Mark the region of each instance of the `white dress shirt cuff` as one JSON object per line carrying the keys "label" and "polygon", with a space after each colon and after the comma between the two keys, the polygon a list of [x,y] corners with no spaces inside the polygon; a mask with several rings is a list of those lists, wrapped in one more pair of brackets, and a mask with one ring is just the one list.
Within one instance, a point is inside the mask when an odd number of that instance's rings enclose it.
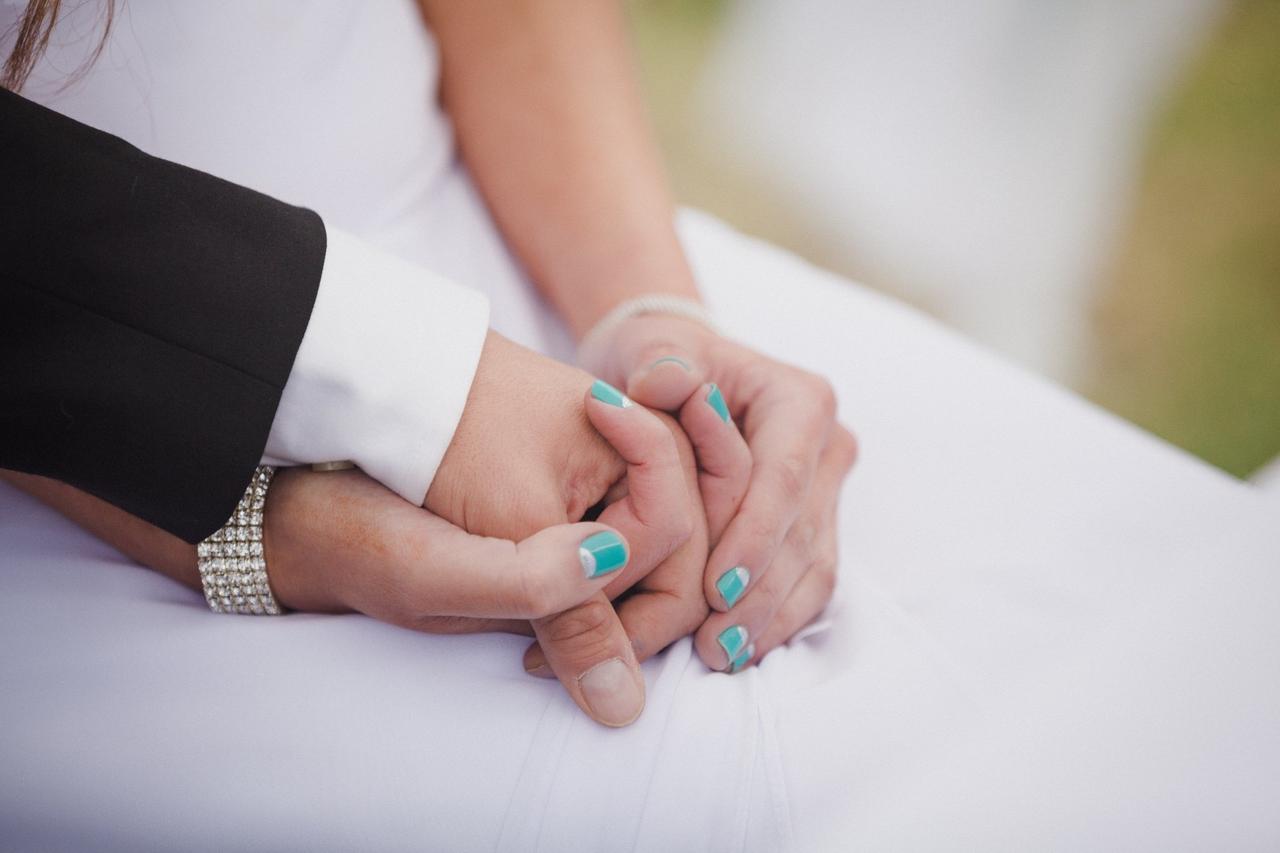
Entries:
{"label": "white dress shirt cuff", "polygon": [[414,504],[421,505],[460,419],[486,336],[489,310],[486,297],[330,227],[326,255],[315,304],[269,434],[263,464],[292,465],[349,459],[369,475]]}

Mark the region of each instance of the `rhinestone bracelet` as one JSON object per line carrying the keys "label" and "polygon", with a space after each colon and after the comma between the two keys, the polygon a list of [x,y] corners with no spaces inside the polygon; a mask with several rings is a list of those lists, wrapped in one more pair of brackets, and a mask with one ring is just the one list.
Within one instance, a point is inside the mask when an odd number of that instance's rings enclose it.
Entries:
{"label": "rhinestone bracelet", "polygon": [[278,615],[284,612],[269,587],[262,532],[263,514],[267,492],[274,473],[274,467],[259,465],[228,523],[197,545],[198,566],[206,599],[213,612],[265,615]]}

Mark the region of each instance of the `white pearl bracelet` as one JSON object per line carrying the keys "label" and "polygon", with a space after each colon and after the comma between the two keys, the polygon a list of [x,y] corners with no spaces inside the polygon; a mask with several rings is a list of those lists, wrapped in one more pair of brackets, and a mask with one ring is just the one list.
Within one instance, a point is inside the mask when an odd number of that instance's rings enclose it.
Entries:
{"label": "white pearl bracelet", "polygon": [[663,294],[647,294],[627,300],[614,307],[584,335],[578,349],[579,361],[593,349],[601,346],[622,323],[632,317],[649,314],[666,314],[698,322],[713,331],[718,331],[705,306],[693,299]]}

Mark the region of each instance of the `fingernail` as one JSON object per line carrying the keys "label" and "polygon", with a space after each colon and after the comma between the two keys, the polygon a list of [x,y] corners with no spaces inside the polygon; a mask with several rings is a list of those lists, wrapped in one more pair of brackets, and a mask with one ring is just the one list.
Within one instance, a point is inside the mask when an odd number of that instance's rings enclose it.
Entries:
{"label": "fingernail", "polygon": [[526,671],[529,675],[540,678],[548,679],[556,677],[548,664],[544,662],[537,665],[531,668],[526,667]]}
{"label": "fingernail", "polygon": [[582,690],[584,699],[594,718],[603,724],[616,727],[626,725],[635,720],[643,709],[644,694],[637,677],[620,658],[615,657],[595,665],[579,678],[579,684]]}
{"label": "fingernail", "polygon": [[600,401],[613,406],[625,408],[630,407],[635,403],[611,385],[602,380],[596,379],[591,388],[591,396]]}
{"label": "fingernail", "polygon": [[749,644],[740,654],[739,656],[732,661],[729,672],[732,674],[741,670],[751,659],[755,654],[754,644]]}
{"label": "fingernail", "polygon": [[731,569],[722,574],[715,584],[718,591],[728,608],[732,608],[741,597],[749,583],[750,577],[749,570],[741,565]]}
{"label": "fingernail", "polygon": [[712,382],[705,401],[715,410],[722,420],[727,424],[730,420],[730,413],[722,393],[716,384]]}
{"label": "fingernail", "polygon": [[648,368],[651,370],[664,363],[672,363],[677,365],[687,371],[692,371],[691,365],[683,359],[675,356],[664,356],[654,361]]}
{"label": "fingernail", "polygon": [[606,530],[593,534],[582,541],[578,553],[585,577],[589,579],[613,572],[623,567],[628,559],[627,548],[620,536],[614,532]]}
{"label": "fingernail", "polygon": [[728,664],[732,665],[738,658],[743,648],[747,646],[749,638],[748,630],[741,625],[733,625],[721,632],[716,640],[725,652]]}

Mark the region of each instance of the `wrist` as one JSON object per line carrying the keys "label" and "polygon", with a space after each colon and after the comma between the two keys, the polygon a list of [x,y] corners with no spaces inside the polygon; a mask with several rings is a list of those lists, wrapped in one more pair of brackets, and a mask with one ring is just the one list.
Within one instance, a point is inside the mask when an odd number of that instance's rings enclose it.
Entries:
{"label": "wrist", "polygon": [[702,302],[692,271],[678,246],[663,247],[654,239],[590,259],[578,257],[573,260],[573,267],[547,279],[544,288],[576,340],[581,341],[590,329],[620,304],[640,296],[657,295]]}
{"label": "wrist", "polygon": [[[579,345],[578,359],[581,364],[599,360],[596,354],[609,348],[609,343],[630,320],[647,317],[663,317],[677,319],[700,326],[711,332],[716,331],[708,310],[698,301],[662,293],[648,293],[627,300],[617,305],[585,333]],[[665,328],[665,324],[648,324],[658,328]]]}
{"label": "wrist", "polygon": [[333,519],[322,501],[314,501],[317,486],[353,481],[359,475],[353,471],[314,474],[302,468],[282,468],[277,471],[263,513],[262,533],[264,554],[268,567],[271,587],[279,604],[291,610],[314,612],[335,612],[344,610],[326,572],[327,560],[314,558],[317,553],[329,556],[327,537]]}

